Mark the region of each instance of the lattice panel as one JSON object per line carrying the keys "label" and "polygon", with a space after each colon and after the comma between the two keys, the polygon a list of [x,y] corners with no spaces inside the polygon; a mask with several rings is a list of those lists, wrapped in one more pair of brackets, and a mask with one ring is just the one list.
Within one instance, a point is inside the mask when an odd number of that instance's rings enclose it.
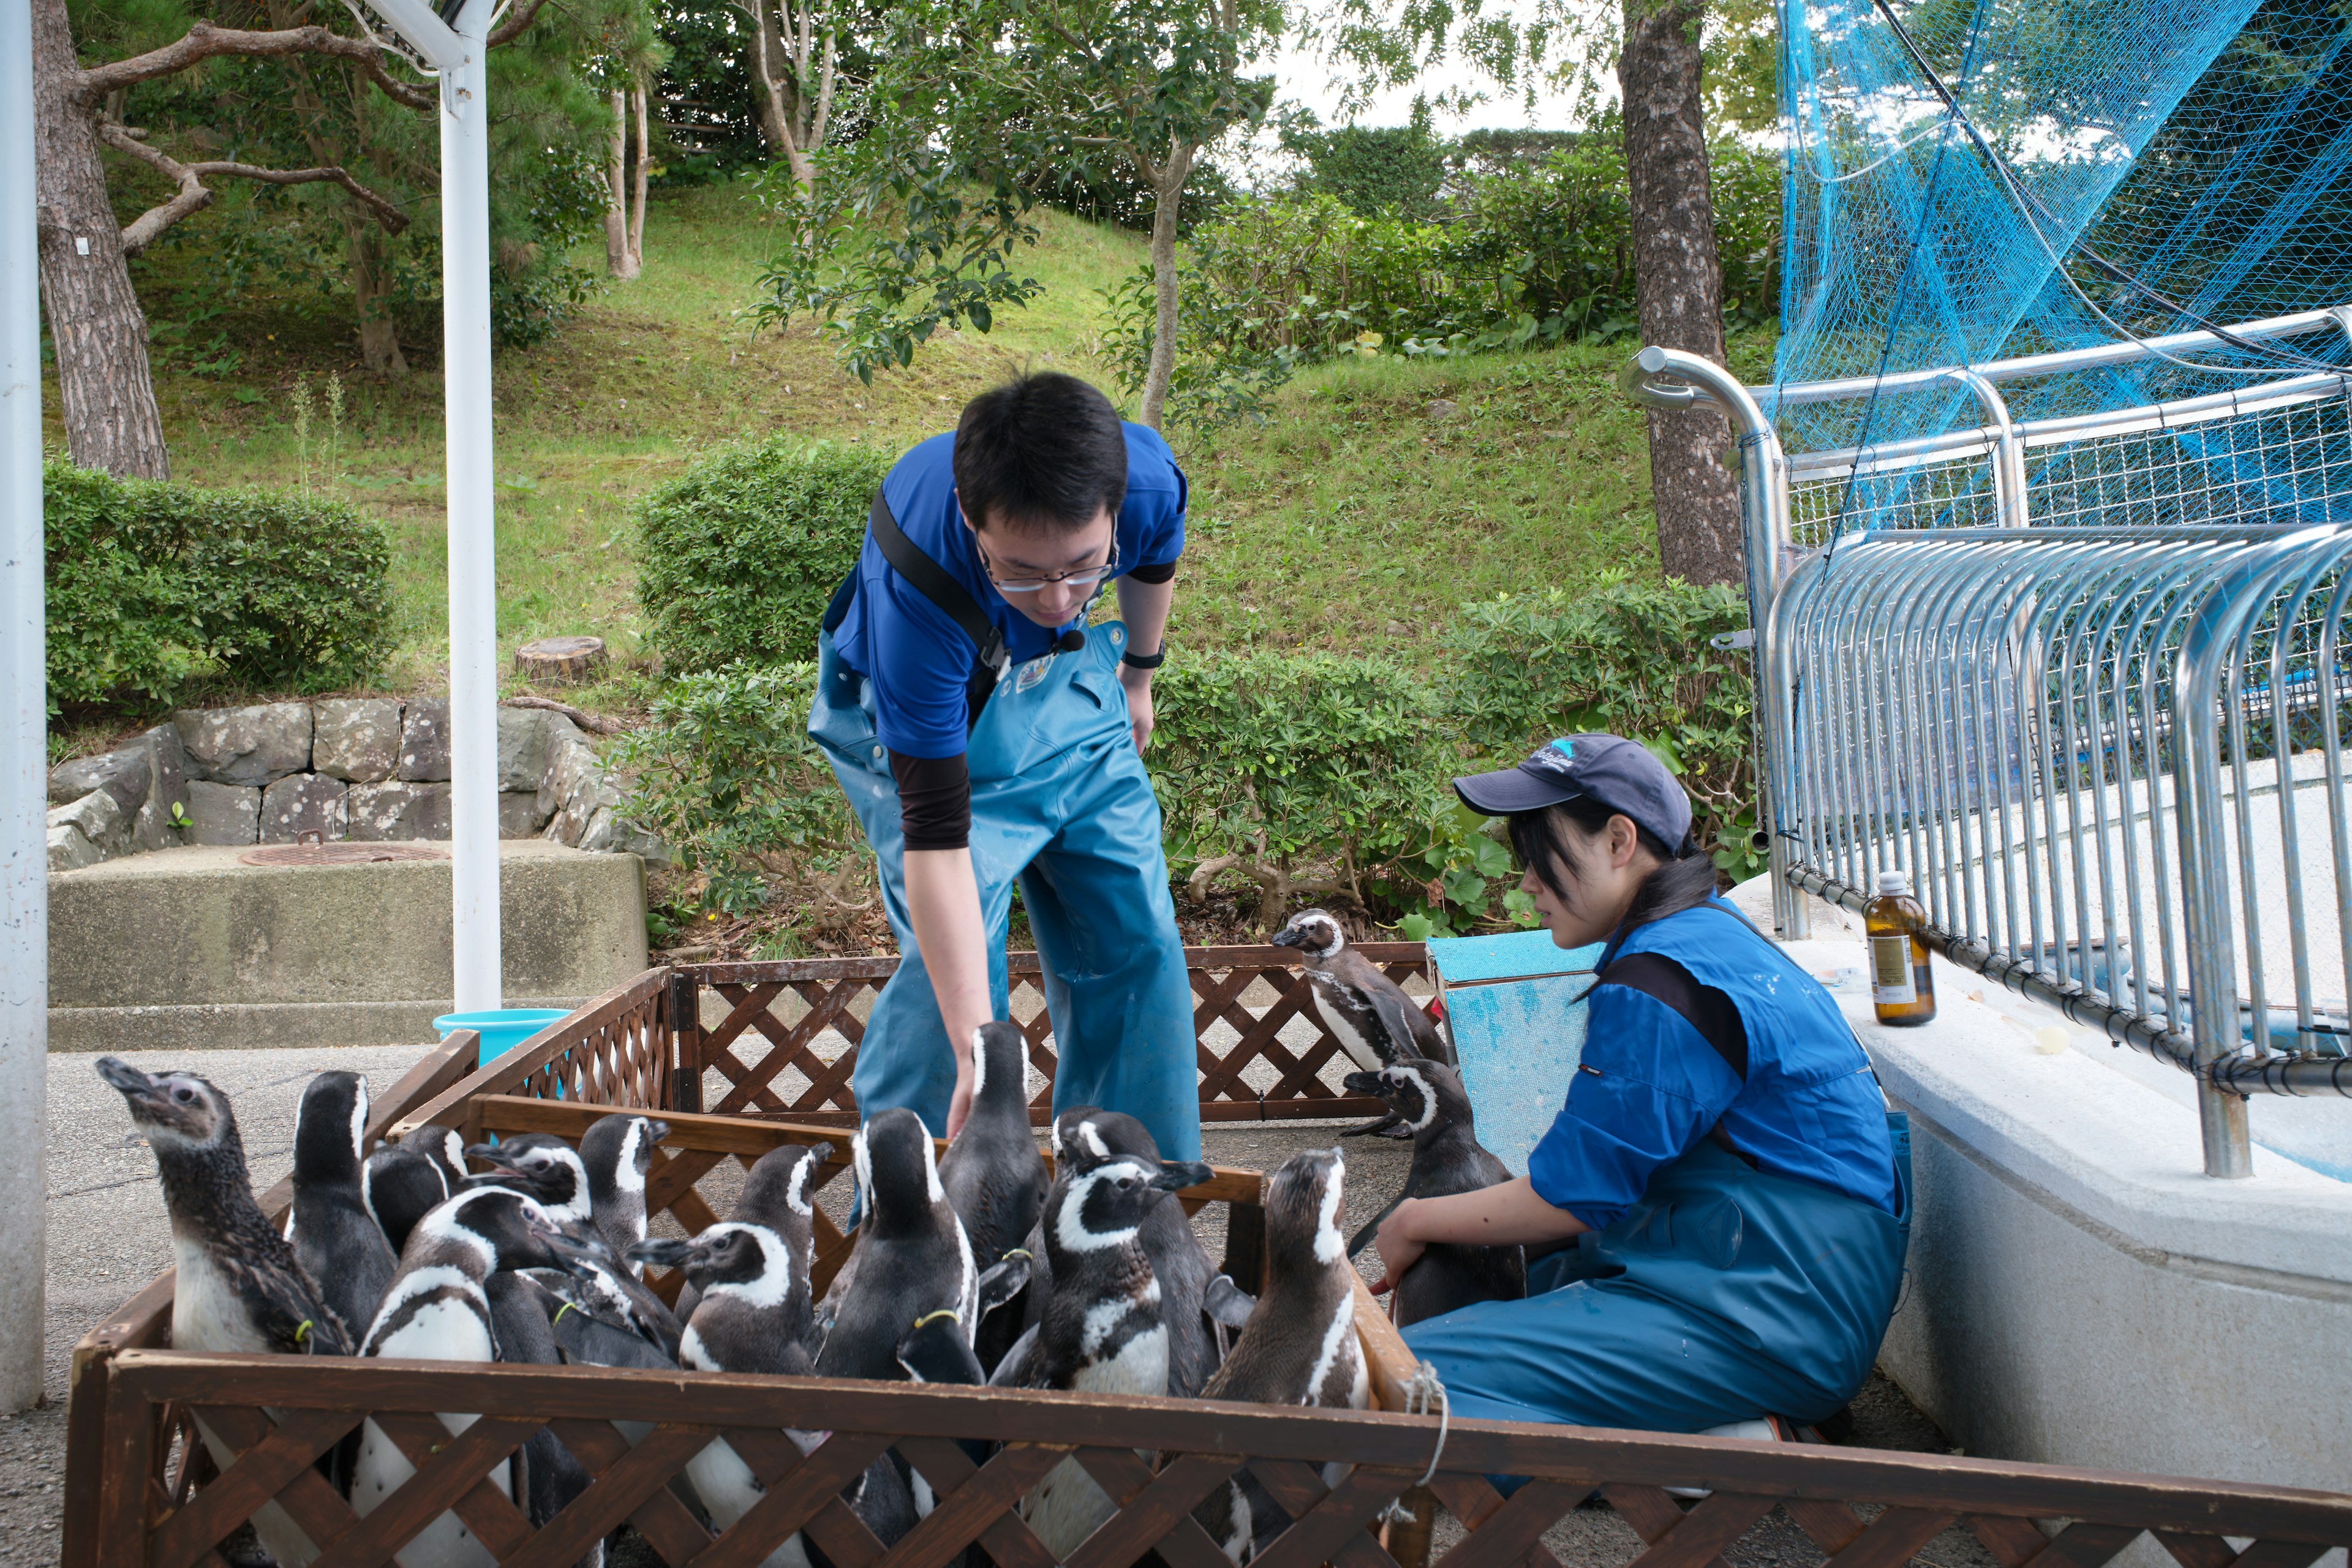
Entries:
{"label": "lattice panel", "polygon": [[[895,956],[683,966],[669,1011],[678,1025],[677,1107],[722,1113],[777,1116],[828,1125],[854,1125],[858,1115],[850,1083],[870,1001],[897,970]],[[1192,989],[1202,1118],[1211,1121],[1380,1114],[1380,1101],[1341,1095],[1320,1079],[1341,1047],[1312,1011],[1297,953],[1276,947],[1187,948],[1188,976]],[[1032,1100],[1033,1122],[1050,1121],[1055,1061],[1038,955],[1018,952],[1007,956],[1011,1008],[1028,1041],[1028,1059],[1045,1080]],[[1426,951],[1420,943],[1364,943],[1360,949],[1399,984],[1430,978]],[[706,988],[728,1004],[724,1018],[704,1026],[696,988]],[[722,1075],[726,1088],[715,1104],[701,1104],[703,1079],[712,1069]],[[1315,1034],[1311,1043],[1296,1049],[1280,1037],[1286,1026],[1301,1022]],[[1270,1088],[1252,1084],[1252,1071],[1262,1065],[1274,1075]],[[1211,1043],[1221,1023],[1239,1037],[1231,1045]],[[782,1007],[787,996],[799,999],[801,1014],[790,1018]],[[830,1058],[820,1047],[837,1040]]]}
{"label": "lattice panel", "polygon": [[[2188,1483],[1987,1461],[1470,1422],[1454,1423],[1440,1452],[1434,1419],[1034,1394],[1017,1398],[900,1384],[499,1367],[472,1370],[127,1351],[108,1368],[108,1430],[118,1456],[146,1455],[177,1408],[194,1408],[235,1453],[217,1477],[183,1491],[142,1472],[121,1479],[147,1506],[114,1509],[101,1520],[100,1561],[172,1568],[215,1561],[215,1547],[270,1499],[336,1562],[382,1562],[445,1511],[454,1510],[503,1564],[567,1565],[625,1522],[667,1563],[757,1563],[801,1531],[836,1563],[864,1568],[944,1568],[976,1543],[1002,1568],[1050,1568],[1058,1561],[1021,1516],[1022,1499],[1068,1456],[1108,1492],[1116,1511],[1063,1560],[1073,1568],[1123,1568],[1156,1550],[1171,1568],[1217,1568],[1227,1561],[1194,1512],[1244,1476],[1288,1515],[1254,1559],[1260,1568],[1424,1568],[1421,1531],[1385,1522],[1393,1503],[1441,1507],[1460,1531],[1437,1563],[1455,1568],[1559,1568],[1544,1532],[1589,1500],[1614,1510],[1644,1542],[1632,1568],[1716,1568],[1777,1508],[1839,1568],[1897,1568],[1952,1527],[1967,1528],[2005,1568],[2098,1568],[2148,1532],[2185,1568],[2304,1568],[2352,1536],[2352,1498],[2224,1483]],[[416,1474],[362,1520],[312,1467],[364,1417],[409,1455]],[[540,1526],[486,1475],[542,1427],[562,1440],[593,1479],[581,1495]],[[713,1440],[724,1440],[761,1481],[764,1495],[714,1539],[669,1484]],[[929,1484],[938,1502],[904,1539],[886,1544],[840,1499],[872,1461],[890,1453]],[[432,1411],[478,1407],[480,1418],[454,1436]],[[779,1426],[828,1434],[805,1455]],[[1506,1500],[1486,1478],[1500,1473],[1529,1478]],[[1414,1486],[1434,1454],[1439,1462],[1424,1491]],[[1664,1489],[1705,1489],[1694,1500]]]}

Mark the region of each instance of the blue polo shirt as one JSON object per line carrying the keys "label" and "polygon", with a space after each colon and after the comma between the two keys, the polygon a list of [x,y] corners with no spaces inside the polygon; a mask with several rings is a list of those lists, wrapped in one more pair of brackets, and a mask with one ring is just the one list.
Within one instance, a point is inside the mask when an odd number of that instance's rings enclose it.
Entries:
{"label": "blue polo shirt", "polygon": [[[966,688],[978,651],[952,620],[891,569],[868,533],[856,567],[857,591],[833,638],[838,658],[872,682],[878,738],[893,753],[932,760],[963,754],[967,737]],[[1049,652],[1059,632],[1039,626],[1013,609],[988,579],[956,501],[952,468],[955,436],[947,432],[907,451],[888,473],[882,487],[885,500],[905,535],[964,587],[1003,634],[1014,665]],[[1183,550],[1187,483],[1163,437],[1145,426],[1125,424],[1129,465],[1127,493],[1117,522],[1118,576],[1143,567],[1172,566]]]}
{"label": "blue polo shirt", "polygon": [[[1719,1124],[1734,1149],[1767,1173],[1803,1179],[1897,1214],[1900,1202],[1883,1097],[1865,1054],[1828,992],[1717,898],[1638,927],[1604,957],[1603,970],[1633,954],[1654,954],[1681,969],[1718,1042],[1712,1045],[1688,1016],[1652,993],[1672,986],[1601,984],[1591,994],[1586,1043],[1565,1104],[1528,1160],[1531,1186],[1547,1201],[1600,1230],[1620,1218],[1642,1196],[1654,1172],[1691,1150]],[[1727,1035],[1746,1053],[1744,1079],[1718,1047]],[[1615,972],[1673,974],[1654,962]]]}

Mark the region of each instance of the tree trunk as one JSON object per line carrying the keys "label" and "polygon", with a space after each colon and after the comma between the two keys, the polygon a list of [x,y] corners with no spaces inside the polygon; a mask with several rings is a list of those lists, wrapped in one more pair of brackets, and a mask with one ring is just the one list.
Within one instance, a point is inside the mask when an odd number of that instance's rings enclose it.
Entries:
{"label": "tree trunk", "polygon": [[385,376],[405,376],[410,369],[400,345],[389,301],[392,289],[388,241],[379,226],[350,202],[343,218],[346,231],[363,366],[371,372]]}
{"label": "tree trunk", "polygon": [[647,89],[641,77],[632,91],[636,130],[636,163],[633,176],[633,205],[629,220],[628,247],[633,276],[643,271],[643,237],[649,173],[650,144]]}
{"label": "tree trunk", "polygon": [[[1707,153],[1702,120],[1700,30],[1705,10],[1703,0],[1624,0],[1622,55],[1619,66],[1640,329],[1644,343],[1693,353],[1723,362],[1720,274],[1712,220]],[[1738,488],[1726,461],[1731,433],[1722,416],[1711,410],[1647,413],[1662,572],[1698,584],[1744,582]]]}
{"label": "tree trunk", "polygon": [[56,351],[63,416],[70,457],[79,466],[127,477],[168,478],[168,455],[152,380],[146,321],[131,284],[89,108],[77,100],[78,68],[64,0],[34,0],[32,14],[39,271],[47,318]]}
{"label": "tree trunk", "polygon": [[608,204],[604,217],[609,275],[625,280],[638,275],[629,254],[627,228],[628,221],[626,172],[627,104],[624,89],[615,87],[610,93],[613,120],[608,134]]}
{"label": "tree trunk", "polygon": [[754,0],[752,6],[752,35],[746,47],[746,64],[754,88],[753,98],[761,136],[771,154],[788,152],[792,145],[783,103],[768,73],[768,62],[786,58],[785,41],[782,38],[775,12],[762,0]]}
{"label": "tree trunk", "polygon": [[1160,429],[1179,342],[1180,304],[1176,241],[1181,195],[1197,149],[1190,143],[1178,143],[1166,164],[1156,171],[1146,165],[1143,172],[1154,189],[1155,201],[1150,250],[1154,279],[1155,326],[1152,345],[1140,400],[1139,421],[1156,430]]}

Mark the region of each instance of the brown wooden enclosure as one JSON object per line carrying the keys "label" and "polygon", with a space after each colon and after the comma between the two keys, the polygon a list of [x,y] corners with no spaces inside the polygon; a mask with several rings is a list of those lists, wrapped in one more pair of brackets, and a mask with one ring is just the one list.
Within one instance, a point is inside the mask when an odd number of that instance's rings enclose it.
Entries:
{"label": "brown wooden enclosure", "polygon": [[[1055,1463],[1075,1455],[1118,1508],[1066,1561],[1076,1568],[1121,1568],[1154,1550],[1168,1568],[1221,1568],[1225,1561],[1190,1510],[1246,1468],[1297,1520],[1260,1557],[1265,1568],[1558,1567],[1543,1531],[1586,1501],[1613,1509],[1646,1544],[1638,1568],[1725,1568],[1722,1554],[1776,1507],[1837,1568],[1895,1568],[1948,1529],[1967,1529],[2003,1568],[2095,1568],[2148,1532],[2185,1568],[2305,1568],[2330,1546],[2352,1544],[2352,1497],[2263,1486],[2127,1476],[1992,1461],[1406,1415],[1411,1355],[1365,1294],[1356,1314],[1380,1409],[1364,1413],[803,1379],[180,1352],[167,1348],[172,1282],[167,1273],[77,1348],[69,1425],[65,1561],[71,1568],[218,1563],[217,1543],[270,1503],[320,1545],[319,1564],[380,1564],[445,1510],[456,1510],[500,1563],[562,1568],[625,1521],[671,1564],[755,1564],[798,1529],[844,1568],[947,1568],[975,1543],[1001,1568],[1048,1568],[1053,1560],[1017,1513],[1020,1500]],[[658,1108],[667,1100],[665,1006],[677,974],[657,970],[614,992],[486,1070],[475,1071],[471,1036],[438,1047],[377,1103],[378,1131],[438,1122],[478,1135],[541,1128],[572,1135],[617,1104]],[[692,1230],[714,1207],[697,1184],[782,1142],[824,1139],[829,1130],[768,1118],[665,1111],[672,1128],[649,1176],[649,1201]],[[537,1530],[484,1472],[550,1426],[594,1479],[565,1512]],[[837,1499],[840,1487],[890,1448],[927,1479],[940,1502],[911,1534],[887,1550]],[[364,1418],[374,1422],[416,1464],[415,1475],[362,1521],[312,1466]],[[724,1437],[767,1487],[762,1500],[720,1538],[709,1535],[667,1483],[713,1437]],[[1246,1279],[1258,1182],[1250,1173],[1223,1172],[1185,1201],[1228,1204],[1229,1268]],[[233,1455],[220,1466],[185,1441],[198,1417]],[[833,1434],[804,1458],[781,1427]],[[1532,1478],[1507,1500],[1489,1481],[1498,1474]],[[480,1416],[459,1435],[435,1417],[451,1411]],[[825,1277],[844,1245],[821,1229]],[[976,1464],[959,1439],[1003,1445]],[[282,1184],[263,1199],[274,1217],[289,1200]],[[1708,1488],[1703,1500],[1677,1500],[1665,1488]]]}

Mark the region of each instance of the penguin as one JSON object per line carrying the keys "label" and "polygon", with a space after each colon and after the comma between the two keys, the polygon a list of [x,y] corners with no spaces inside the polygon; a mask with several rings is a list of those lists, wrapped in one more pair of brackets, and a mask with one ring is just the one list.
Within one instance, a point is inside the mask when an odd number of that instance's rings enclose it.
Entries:
{"label": "penguin", "polygon": [[[684,1329],[667,1305],[640,1277],[643,1266],[614,1255],[598,1230],[575,1225],[548,1238],[548,1246],[565,1271],[536,1270],[533,1278],[576,1310],[561,1314],[554,1324],[559,1341],[575,1360],[593,1364],[668,1367],[677,1365]],[[596,1332],[596,1325],[611,1330],[620,1340]],[[568,1327],[581,1330],[577,1338],[566,1331]]]}
{"label": "penguin", "polygon": [[442,1173],[451,1194],[456,1192],[459,1184],[469,1173],[466,1161],[464,1140],[457,1131],[441,1124],[426,1124],[416,1129],[403,1140],[403,1146],[415,1148],[433,1160]]}
{"label": "penguin", "polygon": [[[515,1364],[561,1365],[564,1359],[550,1321],[562,1304],[527,1271],[501,1270],[491,1274],[484,1283],[499,1361]],[[524,1440],[522,1486],[528,1518],[535,1528],[545,1525],[584,1491],[593,1479],[551,1427],[541,1427]],[[604,1568],[604,1546],[601,1539],[578,1563],[578,1568]]]}
{"label": "penguin", "polygon": [[[971,1045],[975,1083],[969,1117],[939,1162],[940,1180],[971,1239],[976,1265],[984,1271],[1012,1251],[1023,1248],[1041,1213],[1050,1177],[1029,1122],[1024,1069],[1027,1039],[1016,1024],[994,1020],[976,1029]],[[986,1315],[972,1331],[976,1353],[984,1366],[994,1366],[1022,1328],[1016,1312]]]}
{"label": "penguin", "polygon": [[[561,1267],[549,1241],[555,1234],[554,1221],[530,1196],[491,1186],[462,1192],[419,1220],[402,1255],[400,1268],[363,1340],[361,1353],[368,1357],[488,1363],[500,1358],[488,1281],[500,1271]],[[404,1453],[371,1420],[363,1423],[350,1498],[353,1511],[364,1519],[415,1472]],[[497,1560],[454,1512],[444,1512],[398,1552],[404,1568],[489,1568]],[[492,1484],[516,1495],[510,1462],[502,1459],[487,1475]],[[437,1417],[453,1434],[465,1431],[478,1416],[445,1414]]]}
{"label": "penguin", "polygon": [[419,1218],[450,1196],[457,1187],[440,1159],[411,1142],[379,1148],[368,1156],[362,1172],[361,1189],[362,1202],[397,1258]]}
{"label": "penguin", "polygon": [[347,1329],[371,1322],[397,1267],[397,1256],[366,1205],[362,1195],[363,1139],[371,1102],[364,1076],[335,1069],[316,1075],[304,1090],[296,1120],[289,1232],[296,1257]]}
{"label": "penguin", "polygon": [[463,1154],[491,1168],[487,1172],[465,1176],[452,1191],[488,1185],[502,1185],[528,1193],[562,1226],[583,1226],[592,1222],[593,1214],[587,1171],[581,1155],[560,1138],[545,1133],[525,1133],[494,1143],[482,1143],[466,1147]]}
{"label": "penguin", "polygon": [[910,1383],[947,1386],[978,1386],[987,1381],[954,1313],[942,1308],[919,1320],[899,1342],[894,1353]]}
{"label": "penguin", "polygon": [[[1140,1238],[1143,1217],[1174,1191],[1209,1179],[1207,1166],[1123,1156],[1064,1169],[1048,1193],[1041,1229],[1053,1279],[1038,1330],[1021,1367],[1004,1379],[1013,1386],[1160,1396],[1169,1393],[1171,1355],[1162,1290]],[[1112,1500],[1075,1459],[1065,1459],[1024,1498],[1021,1514],[1055,1559],[1065,1559],[1117,1510]]]}
{"label": "penguin", "polygon": [[[692,1238],[642,1241],[631,1248],[631,1262],[681,1269],[699,1295],[682,1339],[678,1364],[692,1371],[806,1376],[814,1368],[804,1342],[810,1307],[807,1253],[765,1225],[725,1220]],[[730,1530],[765,1491],[753,1472],[724,1438],[715,1438],[688,1462],[684,1474],[717,1531]],[[811,1568],[805,1544],[797,1531],[763,1559],[764,1568]],[[815,1446],[815,1434],[790,1434],[805,1453]]]}
{"label": "penguin", "polygon": [[872,1116],[852,1141],[852,1154],[864,1215],[850,1266],[854,1271],[815,1363],[819,1376],[904,1380],[894,1352],[899,1339],[916,1320],[943,1308],[956,1311],[962,1332],[969,1336],[976,1316],[978,1273],[969,1238],[940,1181],[931,1142],[915,1111],[895,1107]]}
{"label": "penguin", "polygon": [[[1348,945],[1344,931],[1328,910],[1312,909],[1301,911],[1270,940],[1275,944],[1300,950],[1313,1011],[1349,1056],[1365,1071],[1399,1060],[1423,1057],[1445,1061],[1449,1057],[1433,1020],[1378,967]],[[1349,1131],[1347,1135],[1374,1133],[1401,1140],[1409,1137],[1391,1114]]]}
{"label": "penguin", "polygon": [[[1163,1296],[1163,1318],[1170,1339],[1169,1395],[1197,1397],[1218,1363],[1218,1345],[1202,1314],[1217,1272],[1180,1203],[1150,1205],[1141,1221],[1139,1239]],[[1088,1107],[1073,1107],[1056,1117],[1050,1132],[1058,1172],[1083,1172],[1117,1158],[1130,1157],[1159,1166],[1160,1153],[1150,1132],[1134,1117]],[[1053,1264],[1041,1230],[1033,1234],[1027,1249],[1034,1253],[1026,1323],[1038,1321],[1053,1288]]]}
{"label": "penguin", "polygon": [[[316,1283],[304,1270],[291,1244],[268,1224],[253,1195],[246,1157],[229,1097],[206,1079],[184,1071],[150,1075],[110,1055],[94,1064],[100,1078],[122,1095],[132,1121],[156,1158],[172,1232],[174,1264],[172,1343],[175,1349],[247,1353],[352,1353],[354,1341]],[[256,1510],[252,1521],[262,1543],[284,1568],[302,1568],[320,1550],[279,1504],[270,1500]],[[198,1413],[195,1424],[216,1465],[227,1469],[236,1457]]]}
{"label": "penguin", "polygon": [[[1267,1280],[1240,1339],[1203,1391],[1204,1398],[1273,1405],[1363,1409],[1370,1404],[1370,1373],[1353,1320],[1355,1275],[1338,1221],[1343,1199],[1344,1155],[1338,1147],[1297,1154],[1271,1173],[1265,1189]],[[1195,1518],[1235,1563],[1244,1562],[1290,1522],[1287,1514],[1247,1475],[1213,1494],[1195,1510]],[[1333,1467],[1326,1467],[1326,1484],[1337,1484]]]}
{"label": "penguin", "polygon": [[[1412,1162],[1399,1198],[1349,1241],[1350,1258],[1370,1239],[1387,1213],[1407,1198],[1447,1196],[1512,1181],[1511,1172],[1475,1139],[1473,1110],[1456,1070],[1427,1059],[1349,1074],[1344,1082],[1350,1092],[1377,1096],[1390,1104],[1414,1138]],[[1481,1300],[1522,1299],[1527,1291],[1523,1247],[1433,1244],[1396,1284],[1392,1299],[1393,1319],[1400,1328]]]}
{"label": "penguin", "polygon": [[[668,1133],[667,1123],[640,1115],[612,1115],[593,1123],[580,1140],[579,1154],[587,1172],[593,1224],[616,1257],[625,1258],[628,1248],[646,1237],[646,1185],[655,1144]],[[641,1277],[643,1266],[629,1265]]]}
{"label": "penguin", "polygon": [[[769,1151],[751,1166],[729,1219],[761,1226],[775,1232],[801,1262],[803,1288],[807,1289],[814,1247],[814,1194],[817,1173],[836,1155],[835,1145],[828,1142],[809,1145],[786,1144]],[[690,1275],[682,1286],[673,1310],[681,1322],[688,1322],[698,1302],[698,1291]],[[801,1323],[800,1336],[814,1358],[816,1343],[813,1321]]]}

